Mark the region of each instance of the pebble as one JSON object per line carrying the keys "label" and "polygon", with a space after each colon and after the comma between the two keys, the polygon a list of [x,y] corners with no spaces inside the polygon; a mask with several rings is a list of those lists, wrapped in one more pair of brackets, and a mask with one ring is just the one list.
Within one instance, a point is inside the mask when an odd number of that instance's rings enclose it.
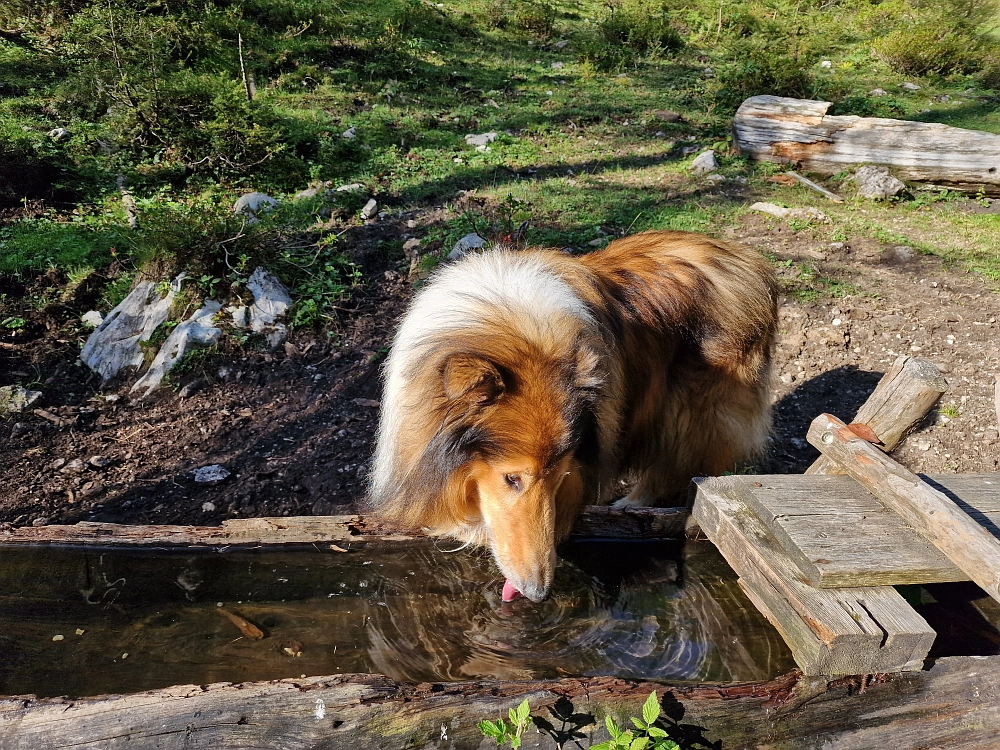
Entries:
{"label": "pebble", "polygon": [[919,450],[927,452],[931,447],[931,443],[926,440],[916,440],[916,446]]}
{"label": "pebble", "polygon": [[31,525],[34,527],[39,527],[44,526],[48,524],[49,519],[48,517],[40,516],[32,520]]}
{"label": "pebble", "polygon": [[908,91],[914,92],[920,90],[921,88],[920,86],[911,82],[905,82],[901,84],[901,88],[902,88]]}
{"label": "pebble", "polygon": [[202,504],[201,509],[204,512],[211,512],[216,510],[216,506],[211,502],[206,502]]}
{"label": "pebble", "polygon": [[195,482],[212,484],[220,482],[224,480],[231,475],[230,471],[218,464],[214,464],[198,468],[193,473]]}
{"label": "pebble", "polygon": [[86,466],[81,459],[72,459],[59,470],[63,473],[78,473],[85,470]]}
{"label": "pebble", "polygon": [[95,468],[104,468],[111,464],[111,459],[101,455],[96,455],[91,457],[88,461],[89,465]]}
{"label": "pebble", "polygon": [[57,458],[51,462],[48,466],[49,469],[54,471],[62,468],[67,462],[65,458]]}
{"label": "pebble", "polygon": [[378,214],[378,202],[374,199],[370,199],[361,210],[361,218],[366,221],[371,220]]}
{"label": "pebble", "polygon": [[356,137],[357,131],[355,127],[351,127],[342,133],[342,137],[348,139],[352,139]]}

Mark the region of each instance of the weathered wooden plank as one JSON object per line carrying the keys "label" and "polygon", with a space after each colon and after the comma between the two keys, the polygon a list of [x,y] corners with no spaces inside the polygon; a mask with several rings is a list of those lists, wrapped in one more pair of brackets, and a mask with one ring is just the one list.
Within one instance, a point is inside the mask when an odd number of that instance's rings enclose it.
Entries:
{"label": "weathered wooden plank", "polygon": [[[899,515],[888,509],[871,493],[849,476],[763,475],[748,478],[746,500],[754,512],[768,527],[811,585],[822,587],[874,586],[963,581],[970,579],[947,556],[917,534]],[[924,479],[959,503],[970,516],[994,535],[1000,537],[1000,474],[933,475]]]}
{"label": "weathered wooden plank", "polygon": [[752,511],[746,501],[745,476],[695,479],[698,489],[692,515],[740,577],[744,588],[754,591],[756,600],[766,604],[761,609],[786,639],[796,661],[806,674],[844,674],[895,671],[918,668],[933,642],[934,632],[892,587],[818,589],[802,581],[800,573],[768,528]]}
{"label": "weathered wooden plank", "polygon": [[[269,544],[302,544],[356,540],[375,541],[399,541],[424,538],[422,534],[395,530],[368,517],[353,515],[241,519],[226,520],[219,527],[152,525],[135,525],[83,522],[72,525],[53,525],[37,527],[16,527],[0,524],[0,544],[42,543],[159,546],[182,545]],[[620,509],[602,506],[587,506],[574,528],[573,536],[625,539],[683,539],[690,512],[688,508],[634,508]]]}
{"label": "weathered wooden plank", "polygon": [[826,115],[831,103],[764,95],[749,98],[740,106],[734,118],[735,141],[739,152],[757,159],[798,164],[805,170],[822,174],[836,174],[854,165],[877,164],[888,166],[901,178],[938,184],[971,191],[1000,192],[1000,136],[990,133],[961,129],[937,123],[923,123],[891,119]]}
{"label": "weathered wooden plank", "polygon": [[1000,541],[978,524],[943,493],[933,488],[854,433],[836,417],[825,414],[812,421],[806,439],[825,454],[841,463],[849,474],[900,516],[922,536],[943,552],[976,583],[1000,602]]}
{"label": "weathered wooden plank", "polygon": [[[929,361],[904,355],[897,358],[866,401],[860,408],[852,421],[868,425],[880,439],[884,450],[889,453],[902,441],[912,428],[920,422],[948,388],[948,384],[939,368]],[[821,455],[807,470],[805,474],[832,474],[843,473],[835,461]]]}
{"label": "weathered wooden plank", "polygon": [[586,747],[607,738],[603,717],[637,715],[644,698],[655,689],[667,711],[663,726],[683,747],[768,748],[775,750],[800,750],[807,747],[863,750],[890,745],[895,750],[936,747],[981,749],[1000,745],[1000,657],[957,657],[938,660],[929,671],[827,680],[787,675],[771,682],[669,686],[601,677],[519,682],[483,681],[464,683],[402,684],[377,675],[348,675],[253,683],[184,686],[129,695],[77,700],[20,698],[0,700],[0,750],[154,748],[165,750],[225,750],[229,748],[280,748],[287,750],[348,750],[418,748],[487,748],[496,745],[481,738],[475,723],[485,718],[499,718],[522,700],[528,699],[536,725],[524,735],[524,748]]}

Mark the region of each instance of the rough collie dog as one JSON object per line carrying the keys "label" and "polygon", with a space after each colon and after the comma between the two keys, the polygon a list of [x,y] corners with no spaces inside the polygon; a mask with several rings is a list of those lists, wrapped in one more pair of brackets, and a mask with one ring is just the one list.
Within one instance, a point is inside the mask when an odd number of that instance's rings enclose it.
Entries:
{"label": "rough collie dog", "polygon": [[520,594],[537,603],[548,595],[556,562],[555,545],[567,536],[584,505],[609,502],[626,479],[634,485],[622,504],[656,506],[682,490],[693,476],[720,474],[763,449],[768,428],[770,351],[776,328],[776,282],[767,262],[754,252],[733,248],[705,236],[675,232],[648,232],[610,243],[605,249],[577,258],[556,250],[494,251],[469,256],[441,270],[417,296],[401,324],[386,364],[381,420],[370,482],[370,503],[378,515],[395,524],[489,548],[506,579],[504,600]]}

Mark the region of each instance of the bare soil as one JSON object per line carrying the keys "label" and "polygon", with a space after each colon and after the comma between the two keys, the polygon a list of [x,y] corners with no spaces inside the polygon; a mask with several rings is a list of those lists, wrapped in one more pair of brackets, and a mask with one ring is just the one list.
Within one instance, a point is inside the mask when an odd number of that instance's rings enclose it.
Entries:
{"label": "bare soil", "polygon": [[[212,525],[233,517],[350,513],[358,509],[377,424],[380,363],[412,292],[404,268],[375,251],[377,241],[419,236],[427,224],[440,219],[440,212],[401,216],[355,231],[346,241],[372,281],[339,310],[340,321],[324,332],[298,332],[278,353],[227,346],[142,402],[130,399],[127,381],[106,390],[76,358],[87,333],[77,321],[93,302],[84,288],[70,301],[51,303],[31,318],[20,332],[0,334],[0,384],[30,383],[44,394],[34,410],[0,419],[0,523],[21,525],[86,521]],[[946,268],[933,257],[900,258],[871,238],[859,237],[837,244],[814,228],[796,231],[779,221],[748,215],[726,237],[792,263],[779,269],[790,291],[782,300],[774,382],[775,424],[771,454],[755,468],[756,472],[801,473],[818,454],[804,439],[808,423],[823,411],[850,418],[897,355],[916,354],[940,365],[952,384],[939,409],[894,453],[902,463],[917,472],[987,472],[1000,470],[997,415],[994,409],[994,373],[1000,372],[1000,299],[977,277]],[[803,299],[793,293],[801,261],[814,265],[818,274],[853,285],[850,296]],[[195,483],[192,470],[210,464],[223,464],[232,474],[215,486]],[[8,286],[0,293],[29,294],[29,288]]]}

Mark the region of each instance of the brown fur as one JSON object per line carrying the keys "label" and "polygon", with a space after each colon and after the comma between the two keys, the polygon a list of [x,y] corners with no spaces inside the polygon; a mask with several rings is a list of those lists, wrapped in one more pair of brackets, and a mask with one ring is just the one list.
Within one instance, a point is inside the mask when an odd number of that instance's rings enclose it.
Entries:
{"label": "brown fur", "polygon": [[431,333],[420,340],[419,355],[407,360],[400,403],[383,403],[403,428],[391,454],[377,453],[371,501],[380,514],[395,522],[490,547],[502,571],[529,599],[542,600],[551,586],[557,542],[566,537],[584,504],[611,501],[622,478],[634,481],[631,503],[655,504],[670,500],[693,476],[725,472],[763,449],[769,422],[770,350],[776,327],[776,290],[773,272],[760,256],[699,235],[654,231],[614,242],[605,249],[579,259],[549,249],[532,251],[548,272],[569,284],[597,324],[572,315],[551,315],[540,321],[518,310],[494,307],[462,329]]}

